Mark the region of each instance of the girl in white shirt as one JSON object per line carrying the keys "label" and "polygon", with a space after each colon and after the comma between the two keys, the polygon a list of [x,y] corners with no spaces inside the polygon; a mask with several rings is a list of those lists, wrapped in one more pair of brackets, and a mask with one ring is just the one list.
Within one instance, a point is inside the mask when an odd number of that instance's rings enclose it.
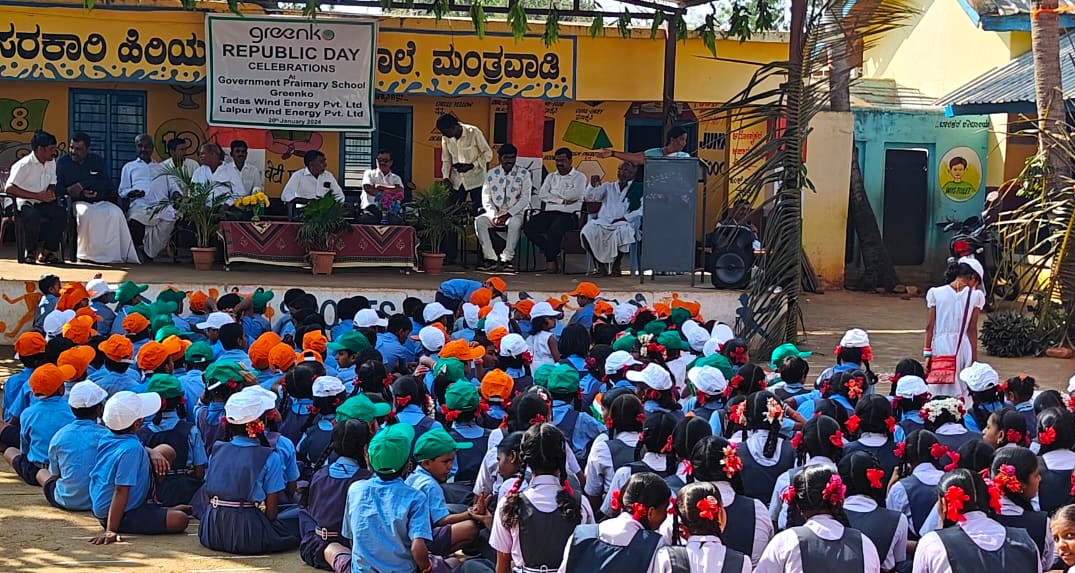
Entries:
{"label": "girl in white shirt", "polygon": [[935,435],[927,430],[915,430],[907,437],[906,441],[896,445],[897,456],[901,461],[897,474],[901,478],[891,486],[886,501],[887,508],[903,513],[911,523],[912,538],[916,538],[935,502],[935,488],[944,474],[940,461],[948,451],[939,444]]}
{"label": "girl in white shirt", "polygon": [[865,451],[854,451],[844,455],[838,465],[840,476],[847,488],[848,496],[843,506],[850,526],[860,531],[875,543],[883,571],[892,571],[901,563],[907,560],[908,519],[902,513],[884,508],[885,470],[873,455]]}
{"label": "girl in white shirt", "polygon": [[990,507],[990,492],[980,475],[961,467],[946,474],[939,484],[937,499],[945,528],[925,534],[916,547],[913,565],[913,573],[971,573],[999,571],[1038,573],[1042,571],[1041,559],[1035,543],[1024,530],[1002,525],[990,517],[995,509]]}
{"label": "girl in white shirt", "polygon": [[1075,505],[1065,505],[1057,510],[1052,516],[1052,534],[1056,548],[1057,560],[1052,569],[1056,570],[1075,569]]}
{"label": "girl in white shirt", "polygon": [[794,476],[802,471],[804,466],[822,465],[836,473],[837,468],[836,463],[841,459],[844,443],[844,436],[837,421],[824,415],[809,419],[802,431],[796,434],[792,440],[792,444],[795,449],[799,465],[784,472],[776,481],[769,506],[770,518],[782,529],[791,526],[802,524],[802,516],[796,515],[789,521],[788,508],[783,500],[783,494],[790,488]]}
{"label": "girl in white shirt", "polygon": [[1039,490],[1038,506],[1041,511],[1051,513],[1059,507],[1074,501],[1071,492],[1072,475],[1075,470],[1075,452],[1071,452],[1075,444],[1075,421],[1066,409],[1053,407],[1043,410],[1037,417],[1039,453],[1041,461],[1040,468],[1042,480]]}
{"label": "girl in white shirt", "polygon": [[770,391],[761,391],[750,394],[742,406],[737,404],[730,406],[729,417],[738,424],[746,422],[741,433],[729,438],[732,442],[739,442],[743,444],[739,454],[744,464],[743,475],[745,494],[768,504],[771,498],[774,486],[779,476],[794,465],[795,453],[791,445],[779,436],[783,420],[783,406]]}
{"label": "girl in white shirt", "polygon": [[560,361],[560,355],[558,347],[557,337],[552,332],[556,325],[556,317],[544,315],[531,319],[531,334],[526,340],[532,356],[531,369],[536,370],[543,365],[554,365]]}
{"label": "girl in white shirt", "polygon": [[822,464],[806,467],[794,477],[791,486],[784,494],[785,501],[806,518],[805,525],[788,529],[777,534],[766,548],[755,571],[759,573],[801,573],[813,571],[837,570],[841,573],[874,573],[880,571],[880,563],[875,546],[867,536],[848,526],[842,507],[845,501],[846,487],[837,473]]}
{"label": "girl in white shirt", "polygon": [[[702,481],[687,485],[679,491],[675,503],[672,521],[676,541],[674,545],[661,547],[656,554],[656,570],[661,573],[750,573],[752,569],[749,557],[722,544],[722,532],[727,529],[726,513],[722,505],[719,490],[713,485]],[[685,540],[685,545],[681,545],[680,539]]]}
{"label": "girl in white shirt", "polygon": [[675,418],[669,413],[657,411],[649,413],[643,426],[643,430],[636,447],[635,456],[639,461],[631,463],[618,469],[613,476],[610,488],[601,506],[601,512],[610,517],[616,516],[619,512],[616,506],[614,494],[626,484],[632,476],[645,472],[654,473],[663,479],[676,473],[678,462],[673,446],[673,436],[676,426]]}
{"label": "girl in white shirt", "polygon": [[636,456],[636,449],[645,418],[642,403],[638,397],[632,394],[624,394],[614,398],[606,414],[610,419],[609,438],[604,440],[595,439],[590,451],[585,468],[586,481],[585,492],[596,508],[611,489],[613,478],[618,469],[638,460]]}
{"label": "girl in white shirt", "polygon": [[581,503],[580,493],[573,491],[567,480],[565,437],[554,425],[543,423],[530,427],[524,434],[521,446],[521,459],[524,467],[531,471],[530,485],[521,492],[522,479],[518,477],[495,511],[489,545],[497,551],[497,571],[504,572],[521,568],[548,570],[560,567],[563,555],[560,551],[576,526],[582,523],[594,523],[588,504]]}
{"label": "girl in white shirt", "polygon": [[990,469],[993,487],[1002,494],[1000,509],[994,519],[1007,527],[1024,529],[1034,541],[1041,556],[1043,569],[1048,569],[1052,565],[1054,547],[1050,521],[1047,514],[1035,510],[1031,501],[1038,493],[1041,482],[1041,475],[1037,457],[1028,448],[1012,445],[1007,445],[996,450]]}

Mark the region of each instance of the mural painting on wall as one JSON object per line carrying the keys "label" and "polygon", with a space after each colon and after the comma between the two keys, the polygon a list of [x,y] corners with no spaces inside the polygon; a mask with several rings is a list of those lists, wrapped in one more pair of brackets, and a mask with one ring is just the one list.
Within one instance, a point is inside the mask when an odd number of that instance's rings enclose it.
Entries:
{"label": "mural painting on wall", "polygon": [[[6,170],[15,162],[30,152],[28,141],[34,131],[42,129],[50,102],[45,99],[35,99],[19,100],[8,98],[0,98],[0,169]],[[9,137],[18,137],[18,139],[9,139]]]}
{"label": "mural painting on wall", "polygon": [[615,173],[618,160],[598,158],[598,152],[605,149],[622,149],[624,141],[624,126],[623,115],[630,106],[630,102],[612,102],[578,101],[568,102],[550,101],[545,103],[545,115],[542,146],[544,167],[546,173],[554,169],[554,151],[562,146],[572,150],[576,169],[590,177],[596,175],[603,178]]}
{"label": "mural painting on wall", "polygon": [[201,27],[201,14],[171,15],[164,18],[132,18],[128,15],[102,17],[99,12],[91,13],[78,9],[42,9],[7,6],[0,20],[0,78],[15,79],[165,81],[193,83],[204,80],[205,46],[201,32],[193,29]]}
{"label": "mural painting on wall", "polygon": [[163,122],[157,127],[153,134],[155,148],[158,158],[163,161],[169,157],[167,146],[168,142],[174,139],[182,139],[186,144],[186,156],[197,161],[200,146],[209,141],[202,124],[190,119],[180,117],[170,119]]}
{"label": "mural painting on wall", "polygon": [[956,147],[949,150],[941,156],[938,168],[938,183],[943,195],[954,201],[961,202],[968,201],[976,195],[981,185],[982,179],[982,170],[981,159],[976,151],[968,147]]}
{"label": "mural painting on wall", "polygon": [[516,41],[509,35],[488,33],[483,40],[471,35],[452,35],[434,31],[401,30],[380,28],[376,64],[377,90],[382,93],[425,95],[518,97],[552,99],[573,99],[575,91],[575,70],[576,37],[560,36],[559,41],[547,48],[540,37],[529,37]]}

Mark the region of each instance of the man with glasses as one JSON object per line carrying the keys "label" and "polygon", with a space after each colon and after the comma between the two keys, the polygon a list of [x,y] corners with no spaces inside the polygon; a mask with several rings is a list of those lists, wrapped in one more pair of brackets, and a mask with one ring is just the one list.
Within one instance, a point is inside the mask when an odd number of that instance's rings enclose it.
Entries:
{"label": "man with glasses", "polygon": [[378,150],[376,157],[377,167],[368,170],[364,173],[362,181],[363,192],[361,206],[362,210],[371,205],[382,206],[378,198],[381,193],[387,191],[401,200],[404,190],[403,182],[400,176],[392,172],[393,160],[389,150]]}

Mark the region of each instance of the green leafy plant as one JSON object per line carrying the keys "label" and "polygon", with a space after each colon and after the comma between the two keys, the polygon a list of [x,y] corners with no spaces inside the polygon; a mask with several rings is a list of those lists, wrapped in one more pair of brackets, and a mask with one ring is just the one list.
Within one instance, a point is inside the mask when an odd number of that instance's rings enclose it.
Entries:
{"label": "green leafy plant", "polygon": [[309,202],[302,208],[299,216],[302,223],[297,236],[299,243],[309,251],[335,251],[335,244],[338,237],[350,232],[351,228],[344,215],[344,205],[336,200],[333,195],[329,194]]}
{"label": "green leafy plant", "polygon": [[1037,354],[1044,350],[1044,345],[1037,322],[1032,314],[1015,311],[993,313],[983,324],[980,336],[980,341],[990,355],[1002,357],[1018,357]]}
{"label": "green leafy plant", "polygon": [[482,5],[481,0],[475,0],[470,7],[469,12],[476,34],[479,39],[484,39],[487,25],[487,16]]}
{"label": "green leafy plant", "polygon": [[205,248],[212,246],[212,240],[216,236],[222,212],[230,202],[231,193],[222,193],[217,190],[225,185],[219,182],[198,183],[193,181],[191,173],[181,166],[173,166],[162,170],[156,177],[170,178],[179,188],[179,192],[175,193],[169,199],[163,200],[154,205],[153,216],[157,216],[165,209],[170,206],[175,209],[181,219],[194,226],[196,247]]}
{"label": "green leafy plant", "polygon": [[409,215],[410,222],[418,229],[418,234],[428,245],[431,253],[442,253],[441,246],[444,239],[451,234],[463,232],[465,215],[462,204],[449,204],[449,190],[441,183],[435,183],[424,193],[417,196],[415,201],[407,211]]}
{"label": "green leafy plant", "polygon": [[507,19],[513,38],[517,41],[521,40],[529,31],[529,26],[527,20],[527,15],[522,2],[517,2],[511,5],[507,14]]}

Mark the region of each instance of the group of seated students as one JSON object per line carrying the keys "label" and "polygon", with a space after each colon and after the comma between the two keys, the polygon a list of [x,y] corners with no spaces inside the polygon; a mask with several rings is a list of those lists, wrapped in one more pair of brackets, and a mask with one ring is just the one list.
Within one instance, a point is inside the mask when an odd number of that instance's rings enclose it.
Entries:
{"label": "group of seated students", "polygon": [[[12,165],[6,181],[0,181],[4,193],[14,199],[22,221],[24,253],[19,253],[24,262],[48,264],[57,262],[70,205],[74,213],[77,238],[75,258],[100,263],[137,263],[155,258],[167,249],[180,215],[167,203],[183,190],[184,176],[196,184],[214,184],[213,196],[223,196],[228,218],[243,218],[242,210],[234,207],[237,199],[264,191],[265,170],[248,161],[249,145],[245,140],[231,140],[228,154],[217,142],[204,143],[195,151],[186,139],[176,138],[163,142],[161,151],[149,133],[135,137],[136,157],[124,165],[117,185],[104,158],[91,150],[92,138],[82,131],[72,136],[65,154],[61,155],[54,135],[39,130],[30,141],[31,152]],[[303,154],[304,167],[289,175],[280,200],[297,204],[331,194],[340,202],[346,202],[342,188],[328,168],[325,153],[312,149]],[[398,210],[404,187],[399,176],[391,172],[392,160],[388,150],[377,154],[378,165],[364,175],[359,208],[366,209],[386,197],[384,208]],[[166,150],[167,158],[161,163],[153,156]]]}
{"label": "group of seated students", "polygon": [[413,571],[815,572],[835,566],[842,572],[911,571],[919,573],[1064,570],[1075,565],[1074,398],[1053,390],[1037,392],[1034,378],[1022,374],[1004,380],[987,364],[975,363],[958,374],[973,394],[969,402],[927,392],[921,364],[909,358],[897,363],[890,397],[878,395],[867,332],[852,328],[842,339],[833,364],[810,383],[808,355],[789,342],[774,349],[767,364],[752,363],[748,345],[721,322],[702,318],[697,304],[677,299],[648,306],[604,300],[597,285],[580,283],[572,316],[563,327],[565,299],[510,301],[504,279],[445,281],[431,301],[408,298],[401,313],[387,316],[359,295],[336,302],[335,324],[327,323],[314,296],[294,288],[283,295],[284,314],[271,323],[267,316],[273,292],[257,288],[208,300],[204,293],[163,289],[151,303],[143,284],[67,283],[45,296],[42,326],[18,336],[15,349],[25,369],[5,380],[0,437],[4,458],[27,484],[40,487],[48,504],[65,511],[90,511],[103,527],[91,542],[104,545],[137,535],[183,533],[195,518],[199,543],[214,551],[250,555],[296,550],[304,564],[326,570],[383,573]]}

